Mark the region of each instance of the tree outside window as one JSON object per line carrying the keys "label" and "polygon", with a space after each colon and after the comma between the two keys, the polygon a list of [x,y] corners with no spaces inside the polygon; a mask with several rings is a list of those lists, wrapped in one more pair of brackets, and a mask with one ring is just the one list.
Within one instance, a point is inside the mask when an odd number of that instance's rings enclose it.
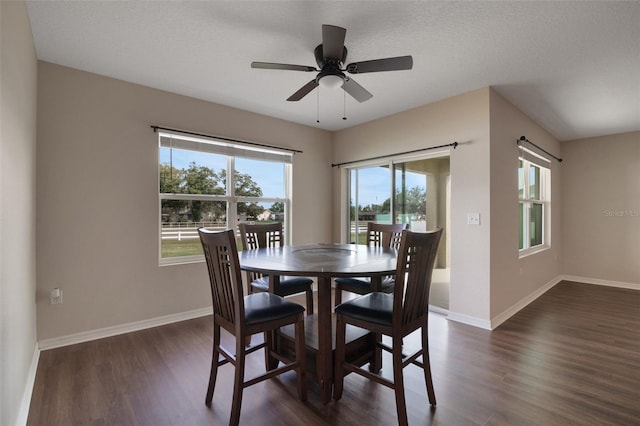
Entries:
{"label": "tree outside window", "polygon": [[236,227],[240,220],[254,221],[265,217],[264,212],[268,210],[275,212],[274,207],[278,210],[277,220],[287,222],[285,213],[290,202],[286,182],[290,173],[291,154],[267,151],[239,145],[171,134],[160,133],[159,142],[160,249],[161,264],[202,260],[202,250],[197,231],[199,227],[222,230]]}

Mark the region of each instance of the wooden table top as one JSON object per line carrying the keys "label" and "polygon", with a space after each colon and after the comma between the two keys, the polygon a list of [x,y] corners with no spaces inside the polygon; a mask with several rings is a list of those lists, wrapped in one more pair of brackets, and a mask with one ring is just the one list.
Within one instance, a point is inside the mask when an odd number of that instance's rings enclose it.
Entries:
{"label": "wooden table top", "polygon": [[243,251],[239,253],[239,258],[242,269],[267,274],[332,277],[384,276],[396,273],[397,250],[350,244],[320,244],[294,245],[277,248],[266,248],[255,250]]}

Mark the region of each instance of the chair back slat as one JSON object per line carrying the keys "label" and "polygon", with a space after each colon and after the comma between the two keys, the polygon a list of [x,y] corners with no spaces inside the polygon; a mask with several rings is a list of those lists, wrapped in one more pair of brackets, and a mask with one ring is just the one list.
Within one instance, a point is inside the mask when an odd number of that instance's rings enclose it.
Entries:
{"label": "chair back slat", "polygon": [[243,246],[243,250],[250,250],[262,248],[271,248],[280,247],[283,243],[282,222],[275,222],[277,223],[263,224],[253,224],[243,223],[239,224],[240,233]]}
{"label": "chair back slat", "polygon": [[236,324],[236,318],[244,316],[243,294],[241,272],[234,232],[231,230],[216,232],[200,228],[198,231],[203,248],[209,276],[214,314],[220,317],[229,324]]}
{"label": "chair back slat", "polygon": [[367,222],[368,245],[376,247],[399,249],[402,237],[402,233],[408,225],[403,223],[399,224],[381,224],[373,222]]}
{"label": "chair back slat", "polygon": [[380,224],[373,222],[367,222],[367,241],[370,246],[388,248],[392,248],[399,249],[401,238],[403,229],[406,229],[406,224]]}
{"label": "chair back slat", "polygon": [[[282,222],[275,222],[277,223],[263,224],[253,224],[243,223],[239,224],[241,239],[243,246],[243,250],[252,250],[262,248],[275,248],[279,247],[284,243],[283,239]],[[264,275],[256,272],[247,272],[247,277],[250,282],[260,278]]]}
{"label": "chair back slat", "polygon": [[400,320],[403,326],[413,323],[428,314],[429,304],[429,296],[433,269],[442,232],[442,227],[425,233],[412,232],[407,230],[403,231],[398,257],[394,295],[394,321]]}

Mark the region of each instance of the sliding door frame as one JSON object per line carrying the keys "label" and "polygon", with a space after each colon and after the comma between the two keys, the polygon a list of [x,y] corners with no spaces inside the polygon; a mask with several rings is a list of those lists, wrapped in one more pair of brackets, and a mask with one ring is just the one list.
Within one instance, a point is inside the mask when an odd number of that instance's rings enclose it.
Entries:
{"label": "sliding door frame", "polygon": [[[345,207],[343,210],[344,217],[342,222],[344,225],[340,231],[341,241],[346,242],[351,242],[351,199],[353,184],[351,181],[351,171],[361,169],[375,167],[388,167],[390,175],[390,185],[389,189],[391,222],[394,223],[396,215],[395,196],[396,180],[394,167],[399,164],[431,159],[446,158],[450,158],[450,150],[444,150],[414,155],[407,155],[395,157],[391,157],[382,161],[365,161],[358,163],[352,163],[348,167],[344,167],[344,179],[342,203]],[[354,202],[356,210],[355,224],[359,227],[358,208],[358,199],[354,197]],[[356,192],[358,187],[358,180],[356,180]]]}

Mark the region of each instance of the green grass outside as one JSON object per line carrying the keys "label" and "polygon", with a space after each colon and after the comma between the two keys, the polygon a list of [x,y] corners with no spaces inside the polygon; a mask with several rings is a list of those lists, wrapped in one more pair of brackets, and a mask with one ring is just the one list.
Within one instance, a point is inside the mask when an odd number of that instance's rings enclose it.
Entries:
{"label": "green grass outside", "polygon": [[[364,245],[368,244],[367,237],[366,233],[362,232],[364,233],[360,233],[358,236],[357,244]],[[353,232],[351,235],[351,241],[354,241],[355,239],[355,235]]]}
{"label": "green grass outside", "polygon": [[[203,255],[202,245],[198,237],[193,239],[173,240],[162,240],[161,247],[162,258],[180,257],[185,256]],[[237,239],[238,250],[241,251],[243,247],[240,239]]]}
{"label": "green grass outside", "polygon": [[162,258],[177,257],[185,256],[202,255],[203,253],[202,247],[199,239],[187,239],[179,240],[163,240],[161,250],[162,254]]}

